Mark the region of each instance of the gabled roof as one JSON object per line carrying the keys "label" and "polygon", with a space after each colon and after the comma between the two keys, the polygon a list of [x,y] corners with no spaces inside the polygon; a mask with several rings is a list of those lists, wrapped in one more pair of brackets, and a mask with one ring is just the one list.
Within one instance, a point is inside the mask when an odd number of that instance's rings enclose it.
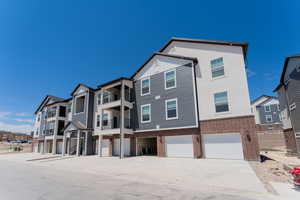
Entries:
{"label": "gabled roof", "polygon": [[275,92],[280,88],[280,87],[284,85],[284,76],[286,72],[289,60],[292,58],[299,58],[300,56],[300,54],[296,54],[291,56],[286,57],[285,61],[284,62],[283,70],[282,71],[279,85],[272,91]]}
{"label": "gabled roof", "polygon": [[238,42],[224,41],[208,40],[196,39],[182,38],[172,37],[159,51],[159,52],[163,52],[172,42],[179,42],[196,43],[208,44],[219,45],[237,46],[239,46],[243,48],[243,52],[245,58],[246,56],[246,55],[248,47],[248,43],[244,42]]}
{"label": "gabled roof", "polygon": [[68,122],[64,128],[61,130],[64,131],[71,125],[73,125],[76,129],[77,130],[82,130],[87,129],[86,126],[85,126],[82,124],[75,121],[72,121]]}
{"label": "gabled roof", "polygon": [[118,78],[114,80],[107,82],[97,86],[97,89],[101,89],[101,88],[106,86],[112,84],[116,83],[122,80],[132,80],[130,79],[125,77],[121,77],[119,78]]}
{"label": "gabled roof", "polygon": [[251,101],[251,105],[252,104],[264,97],[267,98],[272,98],[273,96],[266,95],[262,95],[260,96],[255,99]]}
{"label": "gabled roof", "polygon": [[262,102],[255,106],[260,106],[268,102],[273,99],[279,100],[278,99],[277,97],[269,96],[271,97]]}
{"label": "gabled roof", "polygon": [[94,89],[84,84],[80,83],[79,83],[72,92],[71,95],[72,97],[73,95],[80,86],[82,86],[88,88],[88,89],[93,91]]}
{"label": "gabled roof", "polygon": [[131,79],[133,79],[135,75],[139,73],[155,56],[161,56],[174,58],[186,60],[190,60],[194,62],[195,63],[199,62],[198,61],[197,58],[193,57],[180,56],[178,55],[168,54],[157,52],[155,53],[146,60],[137,70],[131,77]]}
{"label": "gabled roof", "polygon": [[48,106],[53,105],[59,103],[65,103],[70,101],[71,100],[73,99],[71,98],[67,98],[69,99],[65,99],[60,101],[56,101],[50,104],[48,104]]}
{"label": "gabled roof", "polygon": [[42,108],[43,108],[43,107],[47,102],[49,99],[54,99],[58,101],[62,101],[65,100],[65,99],[51,95],[46,95],[42,102],[39,106],[35,112],[36,115],[38,111]]}

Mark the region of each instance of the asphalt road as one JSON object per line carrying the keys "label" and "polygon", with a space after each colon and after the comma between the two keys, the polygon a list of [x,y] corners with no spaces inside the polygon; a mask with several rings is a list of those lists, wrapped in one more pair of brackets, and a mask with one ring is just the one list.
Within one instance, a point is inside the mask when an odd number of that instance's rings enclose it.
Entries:
{"label": "asphalt road", "polygon": [[150,184],[138,181],[119,179],[117,175],[114,177],[99,173],[96,174],[86,173],[83,168],[82,171],[77,171],[65,169],[52,168],[51,164],[47,165],[34,165],[33,162],[16,162],[9,160],[0,160],[0,170],[1,174],[0,181],[0,200],[83,200],[87,199],[89,200],[98,199],[135,200],[178,199],[191,199],[195,200],[199,199],[206,200],[248,200],[259,199],[254,197],[237,192],[236,194],[226,194],[223,192],[208,190],[202,187],[197,190],[190,190],[164,184],[156,183]]}

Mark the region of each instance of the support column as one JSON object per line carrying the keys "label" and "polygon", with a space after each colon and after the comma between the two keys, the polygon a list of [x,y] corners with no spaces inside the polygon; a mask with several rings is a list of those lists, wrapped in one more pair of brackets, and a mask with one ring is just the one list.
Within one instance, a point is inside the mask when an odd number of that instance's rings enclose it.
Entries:
{"label": "support column", "polygon": [[101,157],[102,157],[102,141],[103,137],[101,133],[99,136],[98,143],[98,156]]}
{"label": "support column", "polygon": [[43,154],[46,153],[47,143],[47,141],[48,140],[44,139],[43,152]]}
{"label": "support column", "polygon": [[86,157],[87,153],[87,144],[88,136],[88,132],[87,131],[83,133],[85,133],[84,136],[85,134],[84,145],[84,154]]}
{"label": "support column", "polygon": [[80,146],[80,132],[78,129],[77,134],[77,141],[76,152],[76,156],[79,156],[80,151],[79,153],[80,148],[79,144]]}
{"label": "support column", "polygon": [[70,155],[71,147],[71,134],[70,137],[67,139],[68,143],[67,154]]}
{"label": "support column", "polygon": [[120,141],[119,139],[120,143],[120,159],[124,158],[124,109],[125,93],[125,87],[124,82],[125,81],[121,80],[121,101],[120,118]]}
{"label": "support column", "polygon": [[52,154],[55,155],[56,153],[57,141],[56,136],[54,136],[52,142]]}
{"label": "support column", "polygon": [[62,152],[62,156],[65,156],[66,146],[66,133],[64,133],[63,138],[63,143]]}

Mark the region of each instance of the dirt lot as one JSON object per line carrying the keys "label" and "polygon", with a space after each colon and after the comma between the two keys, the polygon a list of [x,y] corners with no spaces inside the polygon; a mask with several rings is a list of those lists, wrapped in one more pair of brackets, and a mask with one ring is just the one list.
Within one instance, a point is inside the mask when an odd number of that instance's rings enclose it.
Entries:
{"label": "dirt lot", "polygon": [[10,143],[4,142],[0,142],[0,154],[3,153],[12,152],[15,148],[16,147],[21,147],[22,151],[20,152],[31,152],[31,144],[24,143],[22,144]]}

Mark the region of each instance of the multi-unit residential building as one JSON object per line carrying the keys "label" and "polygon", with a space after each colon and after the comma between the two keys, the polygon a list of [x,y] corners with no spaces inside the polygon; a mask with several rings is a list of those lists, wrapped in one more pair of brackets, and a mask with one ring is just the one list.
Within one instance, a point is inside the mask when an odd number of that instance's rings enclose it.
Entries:
{"label": "multi-unit residential building", "polygon": [[297,152],[298,157],[300,158],[300,54],[296,55],[290,56],[285,59],[285,60],[280,80],[280,85],[279,83],[278,87],[273,91],[278,93],[281,111],[282,120],[283,124],[284,132],[288,149],[292,152]]}
{"label": "multi-unit residential building", "polygon": [[53,153],[59,153],[71,155],[87,155],[96,154],[100,156],[125,156],[156,155],[162,157],[179,157],[212,158],[258,160],[258,142],[255,130],[255,120],[251,110],[246,73],[245,61],[247,50],[247,43],[203,40],[176,38],[171,38],[160,50],[149,57],[136,71],[131,77],[117,79],[93,88],[80,84],[71,92],[71,98],[63,99],[48,95],[36,111],[36,116],[34,148],[36,152]]}
{"label": "multi-unit residential building", "polygon": [[280,107],[278,98],[273,96],[263,95],[262,95],[251,102],[251,111],[254,115],[256,124],[263,125],[281,124],[282,122],[281,116],[280,113]]}

